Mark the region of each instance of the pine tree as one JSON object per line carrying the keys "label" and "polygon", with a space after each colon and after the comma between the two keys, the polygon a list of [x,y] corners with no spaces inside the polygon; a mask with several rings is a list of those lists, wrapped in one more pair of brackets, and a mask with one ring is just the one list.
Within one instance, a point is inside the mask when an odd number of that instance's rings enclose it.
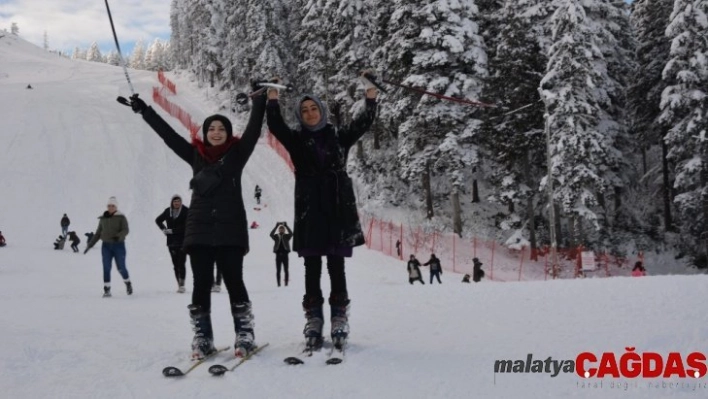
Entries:
{"label": "pine tree", "polygon": [[11,25],[11,34],[15,35],[19,35],[19,28],[16,22],[12,22]]}
{"label": "pine tree", "polygon": [[142,38],[136,42],[133,51],[130,57],[130,62],[128,66],[134,69],[145,70],[144,56],[145,58],[145,49],[144,44]]}
{"label": "pine tree", "polygon": [[594,225],[596,232],[605,227],[605,222],[598,213],[598,196],[604,195],[608,188],[612,187],[616,178],[613,172],[617,167],[617,152],[603,122],[607,119],[603,108],[607,103],[608,97],[602,85],[605,81],[602,72],[605,62],[595,27],[587,12],[594,5],[592,0],[560,0],[553,16],[553,40],[546,75],[541,82],[542,98],[546,106],[550,138],[550,152],[553,178],[557,181],[554,198],[570,218],[572,237],[584,244],[593,244],[593,238],[584,236],[583,222],[586,221]]}
{"label": "pine tree", "polygon": [[96,62],[102,62],[103,58],[99,48],[97,42],[93,42],[90,47],[86,55],[86,59],[89,61]]}
{"label": "pine tree", "polygon": [[667,83],[667,88],[663,91],[660,105],[661,113],[659,120],[671,127],[664,139],[669,149],[668,157],[675,165],[675,181],[674,186],[678,192],[675,200],[681,221],[681,232],[690,251],[704,262],[708,256],[708,142],[706,138],[708,131],[708,110],[705,103],[708,98],[708,20],[708,0],[675,0],[669,23],[666,30],[667,37],[671,39],[670,58],[663,71],[663,78]]}

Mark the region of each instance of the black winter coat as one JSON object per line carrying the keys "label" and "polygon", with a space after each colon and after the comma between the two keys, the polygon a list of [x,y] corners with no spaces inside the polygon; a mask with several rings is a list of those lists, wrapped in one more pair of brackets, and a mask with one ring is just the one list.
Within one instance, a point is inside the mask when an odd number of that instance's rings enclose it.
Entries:
{"label": "black winter coat", "polygon": [[[292,131],[283,120],[278,100],[269,100],[267,108],[267,122],[270,131],[282,144],[289,153],[295,169],[295,214],[293,250],[311,249],[324,250],[334,247],[354,247],[366,243],[358,216],[352,181],[346,171],[346,163],[349,150],[363,134],[368,131],[374,120],[376,112],[376,100],[366,99],[366,110],[348,126],[337,129],[329,124],[319,131],[314,133],[300,128]],[[316,135],[322,138],[323,145],[319,150],[315,139]]]}
{"label": "black winter coat", "polygon": [[439,271],[442,275],[443,272],[439,258],[431,258],[428,262],[424,263],[424,266],[430,266],[430,271],[431,273]]}
{"label": "black winter coat", "polygon": [[281,243],[281,241],[284,249],[285,250],[280,252],[289,253],[291,251],[290,246],[290,240],[293,235],[288,226],[283,226],[287,231],[282,235],[276,231],[280,225],[276,225],[271,232],[270,236],[274,241],[274,247],[273,252],[277,253]]}
{"label": "black winter coat", "polygon": [[171,213],[172,207],[166,208],[155,220],[156,223],[161,230],[170,229],[172,233],[166,235],[167,246],[181,248],[184,240],[186,223],[189,212],[189,208],[186,206],[182,206],[180,211],[176,218],[171,217]]}
{"label": "black winter coat", "polygon": [[[244,167],[252,153],[260,136],[265,110],[265,96],[259,96],[254,99],[248,123],[239,142],[232,145],[222,159],[224,164],[220,167],[222,176],[221,182],[209,196],[201,196],[196,191],[192,192],[186,224],[183,248],[188,252],[193,246],[234,246],[244,248],[248,253],[249,245],[248,227],[245,208],[242,196],[241,178]],[[173,130],[152,108],[148,107],[143,113],[143,118],[176,154],[191,166],[194,176],[207,165],[207,161],[192,144]]]}

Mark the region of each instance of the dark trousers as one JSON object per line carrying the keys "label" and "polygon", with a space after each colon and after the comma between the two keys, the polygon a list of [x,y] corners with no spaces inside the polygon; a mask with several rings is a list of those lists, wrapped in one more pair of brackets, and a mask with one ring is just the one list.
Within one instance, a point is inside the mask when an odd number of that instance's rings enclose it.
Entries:
{"label": "dark trousers", "polygon": [[178,283],[181,281],[184,282],[186,275],[186,253],[179,247],[169,247],[169,251],[172,261],[175,277]]}
{"label": "dark trousers", "polygon": [[80,244],[77,242],[72,242],[71,247],[74,253],[79,252],[78,244]]}
{"label": "dark trousers", "polygon": [[250,301],[243,279],[243,265],[244,249],[240,247],[211,247],[197,246],[190,249],[190,261],[193,275],[194,285],[191,304],[199,306],[206,312],[210,312],[211,300],[211,289],[214,282],[214,264],[223,277],[224,283],[228,292],[230,303],[234,304]]}
{"label": "dark trousers", "polygon": [[281,269],[284,270],[284,282],[287,287],[289,280],[289,254],[286,252],[276,252],[276,271],[277,285],[280,286],[281,284]]}
{"label": "dark trousers", "polygon": [[[327,267],[330,279],[331,287],[330,299],[335,298],[344,300],[348,299],[346,283],[346,278],[344,268],[344,258],[340,256],[327,255]],[[319,256],[312,256],[310,257],[305,257],[305,285],[306,290],[305,297],[314,300],[323,298],[320,282],[322,269],[322,258]]]}
{"label": "dark trousers", "polygon": [[441,285],[441,281],[440,277],[441,273],[438,269],[438,271],[431,271],[430,274],[430,284],[434,283],[433,282],[434,277],[436,277],[439,284],[440,283]]}
{"label": "dark trousers", "polygon": [[420,281],[424,286],[424,280],[423,282],[422,276],[420,276],[416,278],[409,278],[409,282],[411,285],[416,281]]}

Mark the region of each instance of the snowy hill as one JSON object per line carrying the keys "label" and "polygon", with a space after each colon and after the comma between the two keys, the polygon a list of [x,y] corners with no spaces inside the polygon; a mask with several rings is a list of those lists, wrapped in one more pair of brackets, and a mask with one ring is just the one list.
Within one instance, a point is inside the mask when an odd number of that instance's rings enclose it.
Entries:
{"label": "snowy hill", "polygon": [[[631,398],[706,397],[708,378],[582,379],[573,373],[494,374],[495,361],[533,358],[574,359],[581,352],[625,354],[625,347],[636,347],[637,353],[708,352],[708,318],[699,306],[708,291],[707,276],[680,276],[571,280],[544,282],[459,284],[462,276],[445,272],[442,285],[409,286],[404,264],[360,247],[347,265],[351,298],[351,345],[344,364],[326,367],[323,354],[317,354],[303,366],[286,366],[281,359],[298,353],[304,320],[300,304],[304,289],[302,262],[291,254],[291,285],[276,288],[272,245],[267,233],[276,220],[292,220],[293,179],[288,169],[265,144],[259,144],[245,171],[243,187],[262,186],[267,207],[255,212],[251,191],[244,193],[249,219],[259,221],[261,229],[251,231],[251,251],[245,259],[244,274],[256,315],[256,340],[271,345],[233,374],[220,378],[210,377],[203,365],[181,381],[162,377],[162,368],[188,355],[191,333],[187,311],[191,293],[177,294],[165,241],[153,220],[167,206],[172,193],[188,194],[189,170],[135,114],[115,101],[116,95],[130,95],[121,68],[60,58],[11,35],[0,38],[0,228],[9,244],[0,250],[0,383],[5,398],[566,398]],[[100,251],[94,250],[85,255],[53,250],[51,244],[60,231],[59,218],[66,212],[78,234],[93,230],[109,196],[114,195],[130,223],[127,263],[136,292],[130,298],[123,293],[114,270],[114,297],[102,300]],[[226,293],[213,294],[213,319],[217,345],[233,344],[233,329]],[[179,80],[180,94],[172,99],[199,120],[216,111],[189,82]],[[157,79],[153,72],[129,71],[136,89],[146,100]],[[179,122],[164,115],[176,129]],[[328,278],[323,276],[323,288],[328,291]]]}

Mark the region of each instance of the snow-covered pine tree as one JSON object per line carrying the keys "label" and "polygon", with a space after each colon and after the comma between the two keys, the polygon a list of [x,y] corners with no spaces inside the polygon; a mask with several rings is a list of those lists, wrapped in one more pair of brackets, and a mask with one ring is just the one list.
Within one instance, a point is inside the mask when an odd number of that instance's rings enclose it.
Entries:
{"label": "snow-covered pine tree", "polygon": [[328,32],[333,29],[339,29],[332,24],[330,17],[323,12],[327,0],[305,0],[302,12],[302,20],[294,33],[294,39],[299,45],[296,61],[297,67],[298,85],[301,93],[310,93],[320,96],[325,102],[329,102],[328,93],[328,79],[336,73],[334,69],[334,61],[329,53],[335,44],[328,42]]}
{"label": "snow-covered pine tree", "polygon": [[82,51],[78,46],[74,48],[74,49],[71,56],[71,59],[75,60],[78,59],[85,59],[85,57],[82,53]]}
{"label": "snow-covered pine tree", "polygon": [[97,42],[94,41],[91,45],[86,55],[86,59],[89,61],[96,62],[103,62],[103,58],[99,48]]}
{"label": "snow-covered pine tree", "polygon": [[131,54],[130,59],[129,67],[142,70],[145,69],[144,56],[145,58],[145,49],[144,44],[142,39],[139,39],[136,43]]}
{"label": "snow-covered pine tree", "polygon": [[[499,36],[495,40],[497,44],[489,63],[490,76],[485,89],[485,96],[503,107],[485,111],[482,138],[485,150],[490,153],[490,159],[499,165],[489,179],[495,189],[493,196],[496,200],[507,205],[510,212],[509,220],[520,220],[528,229],[532,249],[538,248],[535,228],[536,202],[546,203],[545,196],[538,197],[538,188],[546,167],[546,144],[544,134],[543,108],[537,88],[544,74],[547,59],[534,29],[546,16],[537,12],[528,12],[535,10],[543,0],[508,0],[496,17],[506,22],[500,26]],[[523,226],[511,226],[517,229]]]}
{"label": "snow-covered pine tree", "polygon": [[569,218],[571,244],[581,243],[587,246],[597,244],[597,237],[586,236],[583,222],[588,222],[594,226],[590,233],[598,232],[606,226],[598,207],[598,196],[603,195],[615,184],[618,152],[613,146],[612,137],[603,123],[607,118],[604,108],[609,100],[602,86],[605,82],[601,67],[604,59],[599,43],[598,32],[593,20],[588,17],[587,11],[595,5],[593,0],[560,0],[553,16],[553,44],[550,51],[546,74],[541,83],[541,95],[546,107],[550,134],[552,175],[555,181],[554,199]]}
{"label": "snow-covered pine tree", "polygon": [[286,66],[288,62],[289,52],[287,48],[287,24],[280,0],[274,0],[270,2],[264,2],[260,0],[248,0],[246,19],[242,21],[246,26],[246,41],[247,47],[243,56],[249,66],[247,70],[251,79],[267,79],[275,76],[286,78],[287,73]]}
{"label": "snow-covered pine tree", "polygon": [[670,58],[663,71],[663,78],[668,84],[662,94],[660,106],[661,110],[660,121],[671,126],[665,138],[669,150],[668,157],[675,166],[675,181],[674,186],[678,194],[674,200],[681,220],[681,233],[685,247],[694,257],[694,264],[705,266],[708,259],[708,109],[708,38],[708,0],[675,0],[669,23],[666,30],[667,37],[671,39]]}
{"label": "snow-covered pine tree", "polygon": [[11,31],[10,29],[11,34],[15,35],[19,35],[19,28],[16,22],[12,22],[11,25]]}
{"label": "snow-covered pine tree", "polygon": [[[631,21],[635,32],[637,68],[631,73],[631,82],[628,92],[628,109],[632,125],[631,130],[642,156],[642,166],[643,180],[655,183],[659,190],[654,189],[654,185],[649,187],[650,193],[656,191],[661,192],[664,231],[672,230],[672,178],[667,157],[668,149],[663,139],[668,128],[657,121],[660,111],[661,94],[667,84],[662,78],[662,72],[669,59],[670,42],[665,34],[673,6],[673,0],[635,0],[632,5]],[[661,169],[660,177],[653,171]],[[654,166],[661,164],[660,169]]]}
{"label": "snow-covered pine tree", "polygon": [[[478,35],[474,2],[460,3],[441,0],[430,0],[422,2],[412,2],[402,1],[396,5],[391,20],[394,30],[399,25],[401,30],[392,34],[384,45],[387,57],[397,74],[404,78],[402,83],[432,92],[454,97],[475,99],[479,98],[483,79],[487,72],[487,61],[482,38]],[[401,177],[407,181],[421,180],[426,201],[426,213],[428,217],[434,216],[433,195],[430,183],[432,170],[445,177],[442,182],[445,197],[450,198],[454,209],[459,209],[459,191],[466,182],[467,172],[476,160],[476,146],[473,138],[479,127],[479,120],[471,116],[473,108],[431,96],[398,91],[402,102],[396,105],[408,116],[399,127],[399,150],[398,159],[401,165]],[[454,215],[454,231],[461,233],[460,215]]]}
{"label": "snow-covered pine tree", "polygon": [[120,58],[116,50],[111,50],[108,54],[107,58],[107,62],[109,65],[120,66],[121,64]]}

